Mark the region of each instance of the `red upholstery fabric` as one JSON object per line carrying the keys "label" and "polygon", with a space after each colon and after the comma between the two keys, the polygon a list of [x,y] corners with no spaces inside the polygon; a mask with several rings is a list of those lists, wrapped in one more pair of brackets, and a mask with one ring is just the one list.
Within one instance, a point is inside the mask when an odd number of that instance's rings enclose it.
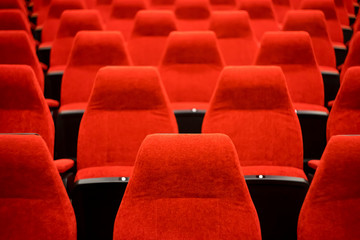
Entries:
{"label": "red upholstery fabric", "polygon": [[73,167],[75,162],[71,159],[58,159],[54,161],[56,167],[59,173],[64,173]]}
{"label": "red upholstery fabric", "polygon": [[[243,166],[263,166],[259,169],[258,174],[262,174],[262,172],[271,171],[274,175],[284,175],[284,170],[276,174],[275,173],[273,166],[281,166],[302,169],[303,162],[302,139],[300,126],[296,115],[287,89],[284,75],[279,67],[249,66],[251,67],[226,67],[220,77],[219,83],[211,100],[209,109],[205,115],[202,128],[202,133],[223,133],[228,135],[232,140],[238,152],[240,163]],[[294,171],[290,170],[289,175]],[[251,171],[252,175],[256,171]]]}
{"label": "red upholstery fabric", "polygon": [[22,11],[23,13],[23,14],[27,15],[27,11],[25,7],[25,5],[22,1],[18,0],[1,0],[0,3],[0,9],[18,9]]}
{"label": "red upholstery fabric", "polygon": [[26,17],[22,11],[18,9],[0,9],[0,30],[22,30],[26,31],[29,35],[30,36],[32,36],[30,25]]}
{"label": "red upholstery fabric", "polygon": [[49,72],[56,70],[59,71],[64,70],[68,59],[74,38],[77,32],[84,30],[103,30],[103,25],[100,14],[95,10],[82,10],[68,10],[64,11],[60,19],[59,28],[55,39],[52,45],[50,56],[50,67]]}
{"label": "red upholstery fabric", "polygon": [[95,178],[112,177],[131,177],[132,175],[133,170],[134,166],[105,166],[101,167],[90,167],[78,170],[76,176],[75,181],[77,181],[83,179]]}
{"label": "red upholstery fabric", "polygon": [[29,35],[24,31],[0,31],[0,51],[1,55],[0,60],[0,64],[21,64],[28,65],[33,68],[34,71],[38,80],[38,82],[42,91],[44,90],[44,77],[42,69],[40,64],[37,58],[33,44],[30,39]]}
{"label": "red upholstery fabric", "polygon": [[136,14],[139,11],[147,8],[145,0],[114,0],[113,2],[109,20],[106,25],[107,25],[107,30],[114,30],[122,32],[123,36],[124,36],[125,40],[128,40],[132,31]]}
{"label": "red upholstery fabric", "polygon": [[250,239],[257,240],[261,239],[259,220],[241,171],[235,148],[227,136],[219,134],[212,135],[151,135],[145,139],[139,151],[133,175],[128,185],[115,221],[114,232],[114,240],[127,239],[223,239]]}
{"label": "red upholstery fabric", "polygon": [[256,36],[259,41],[265,32],[270,31],[276,31],[281,30],[276,20],[273,7],[271,0],[240,0],[240,9],[247,11],[250,17],[250,22]]}
{"label": "red upholstery fabric", "polygon": [[114,0],[94,0],[96,1],[95,6],[94,8],[99,11],[100,15],[101,15],[103,20],[106,22],[107,22],[110,16],[110,14],[112,7],[112,1]]}
{"label": "red upholstery fabric", "polygon": [[203,31],[201,32],[172,32],[169,37],[159,69],[161,77],[168,95],[171,102],[209,102],[211,96],[215,87],[218,77],[224,65],[223,59],[220,53],[214,32]]}
{"label": "red upholstery fabric", "polygon": [[46,145],[40,136],[33,135],[1,135],[0,138],[0,207],[0,221],[1,225],[0,238],[2,239],[23,240],[21,239],[36,240],[40,239],[47,240],[60,240],[65,239],[72,240],[76,240],[76,222],[74,212],[58,172],[49,153]]}
{"label": "red upholstery fabric", "polygon": [[34,4],[33,15],[36,15],[37,17],[37,25],[40,26],[42,25],[45,20],[46,19],[49,8],[51,1],[52,0],[33,0]]}
{"label": "red upholstery fabric", "polygon": [[207,30],[209,26],[209,22],[211,14],[210,6],[208,0],[199,0],[195,1],[191,0],[176,0],[175,3],[174,10],[177,20],[177,25],[179,30],[184,31],[203,30]]}
{"label": "red upholstery fabric", "polygon": [[308,162],[308,166],[313,169],[315,170],[319,167],[320,163],[320,160],[311,160]]}
{"label": "red upholstery fabric", "polygon": [[251,65],[255,58],[259,45],[256,38],[250,25],[249,16],[245,11],[221,11],[217,12],[213,12],[210,24],[210,30],[214,31],[218,39],[218,43],[225,61],[227,65]]}
{"label": "red upholstery fabric", "polygon": [[134,64],[135,65],[145,65],[158,66],[159,63],[164,50],[166,41],[170,32],[177,30],[176,22],[174,14],[172,11],[158,10],[144,10],[138,12],[135,18],[133,31],[128,42],[128,49]]}
{"label": "red upholstery fabric", "polygon": [[101,67],[109,65],[127,65],[131,64],[121,33],[117,32],[97,31],[81,31],[75,36],[73,47],[71,51],[68,63],[63,76],[61,90],[61,105],[72,103],[83,102],[87,102],[92,88],[96,73]]}
{"label": "red upholstery fabric", "polygon": [[323,106],[324,104],[324,89],[322,77],[314,55],[311,39],[308,33],[291,31],[287,32],[270,32],[265,34],[262,40],[255,63],[258,65],[276,65],[281,67],[285,75],[291,98],[293,102],[312,104]]}
{"label": "red upholstery fabric", "polygon": [[328,239],[356,239],[360,234],[360,228],[359,230],[360,220],[358,214],[360,210],[360,186],[358,183],[358,175],[360,168],[359,162],[360,154],[360,136],[337,136],[330,139],[326,148],[304,202],[300,213],[298,227],[298,240],[315,239],[323,240]]}
{"label": "red upholstery fabric", "polygon": [[348,69],[349,68],[355,66],[360,66],[360,54],[359,56],[360,48],[360,32],[357,32],[352,38],[352,40],[351,40],[348,53],[342,68],[342,70],[340,75],[341,83]]}
{"label": "red upholstery fabric", "polygon": [[282,23],[288,11],[292,10],[293,8],[291,1],[292,0],[272,0],[274,12],[276,16],[277,21],[280,23]]}
{"label": "red upholstery fabric", "polygon": [[334,42],[343,43],[344,40],[340,21],[337,16],[334,0],[324,0],[320,1],[316,0],[302,0],[301,7],[303,9],[307,9],[320,10],[324,13],[326,20],[328,32],[332,41]]}
{"label": "red upholstery fabric", "polygon": [[149,4],[150,4],[150,8],[155,9],[172,9],[174,5],[175,1],[176,0],[148,0]]}
{"label": "red upholstery fabric", "polygon": [[236,0],[209,0],[211,7],[212,10],[236,10],[237,4],[238,6],[238,1]]}
{"label": "red upholstery fabric", "polygon": [[[347,12],[348,12],[349,15],[351,15],[355,16],[355,8],[354,10],[355,5],[355,1],[351,0],[345,0],[343,1]],[[357,2],[356,0],[356,4],[358,4]]]}
{"label": "red upholstery fabric", "polygon": [[337,15],[341,24],[344,25],[349,26],[349,16],[344,3],[344,0],[334,0]]}
{"label": "red upholstery fabric", "polygon": [[[149,67],[107,67],[99,70],[95,83],[94,88],[80,126],[78,145],[77,166],[79,170],[86,168],[108,166],[133,166],[138,149],[146,135],[154,133],[173,133],[177,132],[177,127],[175,118],[169,107],[169,102],[161,85],[159,76],[155,68]],[[118,177],[122,176],[120,171]]]}
{"label": "red upholstery fabric", "polygon": [[57,100],[51,99],[45,99],[47,104],[49,108],[58,108],[59,106],[59,102]]}
{"label": "red upholstery fabric", "polygon": [[308,32],[311,38],[314,51],[315,55],[317,61],[320,66],[326,66],[331,67],[336,70],[336,61],[334,49],[327,30],[326,21],[325,17],[322,11],[316,10],[298,10],[296,11],[290,11],[287,16],[284,22],[283,29],[285,31],[304,31]]}
{"label": "red upholstery fabric", "polygon": [[43,137],[52,155],[53,153],[54,149],[54,126],[52,117],[41,90],[38,85],[36,77],[33,71],[29,66],[23,65],[0,65],[0,129],[0,133],[37,133]]}
{"label": "red upholstery fabric", "polygon": [[342,82],[338,93],[329,116],[327,124],[327,139],[329,140],[332,136],[336,135],[353,134],[360,134],[360,71],[360,67],[350,67],[347,71]]}
{"label": "red upholstery fabric", "polygon": [[49,9],[47,16],[48,17],[44,20],[43,27],[41,35],[41,41],[44,42],[53,42],[59,27],[61,14],[66,10],[73,9],[83,9],[85,8],[85,4],[83,0],[52,0]]}

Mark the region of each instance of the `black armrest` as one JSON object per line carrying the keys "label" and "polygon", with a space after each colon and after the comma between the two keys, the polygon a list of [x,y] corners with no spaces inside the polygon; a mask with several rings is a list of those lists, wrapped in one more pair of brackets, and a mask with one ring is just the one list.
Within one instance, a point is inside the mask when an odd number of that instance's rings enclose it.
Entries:
{"label": "black armrest", "polygon": [[36,27],[36,28],[33,32],[34,39],[38,41],[39,42],[41,42],[41,39],[42,27]]}
{"label": "black armrest", "polygon": [[335,53],[336,57],[336,65],[339,66],[344,63],[345,59],[347,55],[347,49],[344,44],[344,46],[334,46]]}
{"label": "black armrest", "polygon": [[328,112],[318,111],[297,110],[296,112],[301,126],[302,134],[303,138],[304,158],[316,159],[320,158],[326,145],[326,127],[328,116]]}
{"label": "black armrest", "polygon": [[352,27],[346,26],[342,26],[342,28],[344,39],[344,43],[348,43],[346,42],[350,41],[351,37],[352,37],[353,31],[351,28]]}
{"label": "black armrest", "polygon": [[351,27],[355,22],[356,20],[356,16],[354,15],[349,15],[349,22]]}
{"label": "black armrest", "polygon": [[325,95],[325,104],[327,105],[328,102],[335,99],[336,96],[340,86],[340,76],[338,72],[327,71],[323,71],[321,72],[322,76],[324,85]]}
{"label": "black armrest", "polygon": [[120,178],[112,177],[110,178],[95,178],[78,180],[74,185],[72,192],[72,201],[76,217],[78,230],[78,239],[113,239],[113,228],[115,219],[124,193],[129,179],[128,177],[122,177]]}
{"label": "black armrest", "polygon": [[174,113],[177,121],[179,133],[201,133],[201,129],[203,120],[206,110],[190,109],[188,110],[174,110]]}
{"label": "black armrest", "polygon": [[252,199],[256,208],[261,226],[262,239],[296,239],[297,233],[297,223],[300,210],[308,189],[309,185],[308,181],[302,178],[279,176],[262,175],[256,176],[254,175],[244,176]]}
{"label": "black armrest", "polygon": [[37,25],[37,22],[38,14],[34,13],[35,14],[31,14],[29,17],[29,21],[35,25]]}
{"label": "black armrest", "polygon": [[37,55],[39,59],[40,62],[46,64],[48,67],[49,65],[50,58],[51,46],[40,46],[37,51]]}
{"label": "black armrest", "polygon": [[60,101],[61,83],[62,81],[63,71],[56,71],[52,72],[48,72],[45,77],[45,89],[44,93],[46,98],[50,98],[55,100]]}

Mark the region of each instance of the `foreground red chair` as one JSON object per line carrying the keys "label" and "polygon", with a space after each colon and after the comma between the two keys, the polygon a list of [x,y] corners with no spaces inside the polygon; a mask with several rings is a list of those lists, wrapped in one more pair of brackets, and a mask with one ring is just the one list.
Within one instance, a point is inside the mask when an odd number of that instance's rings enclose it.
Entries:
{"label": "foreground red chair", "polygon": [[1,198],[0,219],[1,225],[0,238],[17,240],[24,239],[34,240],[38,239],[51,240],[61,240],[63,239],[76,240],[76,226],[75,215],[65,189],[46,145],[42,138],[37,135],[4,135],[0,134],[0,178]]}
{"label": "foreground red chair", "polygon": [[358,173],[360,169],[359,161],[360,155],[360,136],[333,136],[330,140],[321,159],[319,167],[315,175],[301,210],[299,218],[298,235],[298,240],[317,239],[356,239],[360,234],[360,229],[358,228],[360,221],[358,214],[360,210],[360,185],[358,184]]}
{"label": "foreground red chair", "polygon": [[[228,135],[233,141],[255,205],[258,211],[264,239],[293,239],[296,235],[297,217],[308,186],[305,174],[302,168],[303,162],[301,129],[287,89],[284,75],[279,67],[250,66],[252,67],[226,67],[223,71],[205,116],[202,128],[202,133],[223,133]],[[276,179],[277,183],[267,184]]]}
{"label": "foreground red chair", "polygon": [[259,45],[255,35],[251,27],[249,19],[249,15],[244,11],[220,11],[218,12],[213,12],[210,24],[209,30],[214,31],[217,37],[220,50],[222,54],[227,65],[251,65],[255,58]]}
{"label": "foreground red chair", "polygon": [[80,228],[78,228],[79,234],[85,239],[112,239],[115,216],[129,177],[131,177],[136,156],[141,143],[148,134],[157,133],[177,133],[176,120],[170,108],[168,100],[156,69],[152,67],[106,67],[99,70],[89,102],[80,125],[78,145],[77,171],[73,193],[73,202]]}
{"label": "foreground red chair", "polygon": [[230,139],[224,135],[216,134],[210,135],[151,135],[145,139],[139,151],[136,162],[133,176],[130,180],[116,218],[114,230],[114,240],[143,238],[152,239],[217,239],[221,236],[227,239],[261,239],[259,222],[242,174],[235,149]]}

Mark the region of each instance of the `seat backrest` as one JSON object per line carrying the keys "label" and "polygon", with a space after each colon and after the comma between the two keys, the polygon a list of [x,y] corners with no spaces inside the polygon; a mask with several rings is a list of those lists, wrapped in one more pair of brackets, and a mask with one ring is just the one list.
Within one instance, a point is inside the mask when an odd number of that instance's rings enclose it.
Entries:
{"label": "seat backrest", "polygon": [[50,56],[50,67],[66,65],[70,52],[72,46],[73,40],[77,32],[84,30],[103,30],[103,25],[100,14],[95,10],[84,10],[67,10],[63,12],[60,19],[59,28],[55,39],[52,46]]}
{"label": "seat backrest", "polygon": [[209,0],[211,7],[212,10],[220,10],[218,11],[227,10],[236,10],[236,8],[238,4],[238,0]]}
{"label": "seat backrest", "polygon": [[338,18],[339,18],[341,24],[344,25],[348,26],[350,25],[349,20],[349,16],[347,10],[345,6],[344,0],[334,0],[335,5]]}
{"label": "seat backrest", "polygon": [[205,115],[202,128],[202,133],[223,133],[228,135],[232,140],[238,152],[239,158],[242,166],[253,166],[257,165],[270,166],[283,166],[294,167],[302,169],[303,160],[302,149],[302,139],[300,126],[288,92],[284,75],[280,67],[270,66],[249,66],[247,67],[227,67],[223,70],[213,96],[211,100],[209,108]]}
{"label": "seat backrest", "polygon": [[360,32],[356,32],[354,36],[352,38],[349,45],[349,50],[346,58],[341,71],[340,76],[341,82],[343,79],[345,74],[348,69],[349,68],[355,66],[360,66],[360,57],[359,53],[360,49]]}
{"label": "seat backrest", "polygon": [[171,102],[208,102],[216,85],[217,79],[224,65],[224,62],[220,53],[215,34],[209,31],[200,31],[198,32],[172,32],[169,36],[159,68],[160,74],[169,98]]}
{"label": "seat backrest", "polygon": [[294,11],[289,11],[285,19],[283,27],[283,31],[304,31],[308,32],[311,38],[317,62],[321,66],[336,67],[336,61],[334,49],[327,30],[326,21],[325,17],[322,11],[318,10],[298,10]]}
{"label": "seat backrest", "polygon": [[85,9],[85,4],[83,0],[52,0],[50,4],[46,19],[44,20],[43,27],[41,35],[41,41],[44,42],[52,42],[55,38],[58,31],[60,20],[62,14],[65,10],[76,9]]}
{"label": "seat backrest", "polygon": [[358,183],[358,174],[360,170],[360,150],[360,136],[333,136],[330,140],[326,147],[315,175],[301,209],[298,225],[298,240],[315,239],[355,239],[360,235],[360,231],[359,227],[360,221],[358,214],[360,210],[360,186]]}
{"label": "seat backrest", "polygon": [[1,201],[0,214],[1,229],[0,234],[0,239],[9,239],[18,240],[23,239],[34,240],[39,239],[50,240],[61,240],[63,239],[76,240],[76,222],[74,212],[59,174],[45,143],[41,137],[37,135],[6,135],[0,134],[0,197]]}
{"label": "seat backrest", "polygon": [[0,30],[22,30],[26,31],[29,35],[30,36],[32,36],[30,25],[27,19],[21,10],[17,9],[0,9]]}
{"label": "seat backrest", "polygon": [[127,46],[131,57],[133,61],[134,65],[148,65],[157,66],[160,62],[161,57],[163,53],[168,35],[173,31],[177,30],[176,22],[174,14],[172,11],[160,10],[142,10],[137,13],[134,23],[134,27]]}
{"label": "seat backrest", "polygon": [[33,68],[34,71],[38,80],[39,85],[42,91],[44,90],[44,77],[41,65],[36,55],[34,46],[30,39],[29,35],[25,31],[21,30],[17,30],[13,31],[0,31],[0,51],[1,55],[0,60],[0,64],[21,64],[28,65]]}
{"label": "seat backrest", "polygon": [[141,145],[135,165],[134,171],[126,190],[115,221],[114,232],[114,240],[125,239],[153,238],[162,239],[218,239],[220,235],[225,239],[252,239],[257,240],[261,239],[260,228],[257,215],[241,171],[236,151],[229,137],[221,134],[183,135],[171,135],[157,134],[148,136]]}
{"label": "seat backrest", "polygon": [[328,32],[332,41],[334,42],[343,43],[344,40],[340,21],[338,18],[335,5],[334,0],[324,0],[320,1],[316,0],[302,0],[302,2],[300,8],[303,9],[307,9],[320,10],[324,13],[326,20]]}
{"label": "seat backrest", "polygon": [[16,9],[21,10],[24,15],[26,16],[27,14],[27,10],[23,1],[19,0],[3,0],[1,1],[0,2],[0,9]]}
{"label": "seat backrest", "polygon": [[279,23],[282,23],[288,11],[292,10],[293,8],[291,0],[272,0],[274,12]]}
{"label": "seat backrest", "polygon": [[35,75],[31,67],[24,65],[0,65],[0,129],[0,133],[36,133],[42,136],[48,146],[50,152],[53,154],[54,149],[54,126],[51,114],[45,100]]}
{"label": "seat backrest", "polygon": [[183,31],[204,30],[208,29],[209,22],[211,14],[210,5],[208,0],[199,0],[195,1],[191,0],[176,0],[175,3],[174,10],[177,20],[179,30]]}
{"label": "seat backrest", "polygon": [[102,67],[109,65],[131,65],[131,61],[124,43],[124,40],[120,32],[102,31],[79,31],[75,37],[72,49],[69,58],[68,63],[65,69],[62,81],[61,92],[61,105],[72,103],[81,102],[87,102],[90,94],[97,71]]}
{"label": "seat backrest", "polygon": [[247,11],[250,17],[250,22],[254,31],[254,32],[257,37],[260,41],[265,32],[270,31],[276,31],[281,30],[277,22],[271,0],[240,0],[240,10],[244,10]]}
{"label": "seat backrest", "polygon": [[79,170],[87,167],[108,166],[133,166],[135,161],[137,152],[143,139],[149,134],[156,133],[177,133],[176,119],[170,109],[168,100],[160,80],[159,75],[156,69],[152,67],[106,67],[99,70],[89,102],[81,122],[79,133],[77,166]]}
{"label": "seat backrest", "polygon": [[249,17],[246,11],[219,11],[213,13],[211,18],[209,30],[214,31],[217,37],[220,48],[225,61],[227,65],[251,65],[255,58],[259,45],[255,35],[250,24]]}
{"label": "seat backrest", "polygon": [[296,103],[303,103],[324,106],[324,89],[322,77],[314,55],[311,39],[307,32],[300,32],[292,31],[284,32],[269,32],[264,35],[255,62],[256,65],[276,65],[281,67],[286,77],[288,87],[292,101]]}
{"label": "seat backrest", "polygon": [[360,66],[349,68],[344,77],[334,103],[327,122],[327,139],[329,140],[332,136],[336,135],[353,134],[360,134]]}

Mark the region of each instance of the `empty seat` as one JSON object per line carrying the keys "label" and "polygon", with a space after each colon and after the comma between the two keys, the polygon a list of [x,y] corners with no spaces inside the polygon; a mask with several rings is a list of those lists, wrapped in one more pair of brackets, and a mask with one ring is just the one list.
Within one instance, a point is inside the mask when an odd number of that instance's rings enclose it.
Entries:
{"label": "empty seat", "polygon": [[238,0],[209,0],[211,7],[212,10],[235,10],[238,4]]}
{"label": "empty seat", "polygon": [[17,9],[0,9],[0,30],[22,30],[26,31],[32,38],[31,27],[26,17],[21,10]]}
{"label": "empty seat", "polygon": [[292,10],[293,8],[291,1],[292,0],[272,0],[274,12],[276,16],[277,21],[280,23],[282,23],[288,11]]}
{"label": "empty seat", "polygon": [[270,31],[276,31],[281,30],[276,20],[273,7],[271,0],[240,0],[240,10],[244,10],[247,11],[250,17],[250,22],[257,38],[260,40],[265,32]]}
{"label": "empty seat", "polygon": [[32,23],[39,25],[37,26],[41,26],[46,18],[47,16],[47,15],[51,1],[52,0],[33,0],[33,12],[31,16],[31,18],[37,19]]}
{"label": "empty seat", "polygon": [[23,1],[19,0],[4,0],[0,1],[0,9],[17,9],[21,11],[26,17],[27,15],[27,10]]}
{"label": "empty seat", "polygon": [[256,212],[247,189],[240,167],[235,149],[229,138],[219,134],[212,135],[150,135],[144,141],[138,153],[133,176],[130,181],[118,212],[114,229],[114,240],[143,238],[174,239],[261,239],[260,228]]}
{"label": "empty seat", "polygon": [[134,65],[146,65],[157,66],[160,62],[161,57],[163,53],[168,36],[172,31],[176,31],[177,29],[175,17],[173,12],[164,10],[144,10],[138,12],[135,18],[133,30],[128,42],[127,46],[131,57],[133,61]]}
{"label": "empty seat", "polygon": [[1,228],[0,235],[0,239],[26,239],[33,240],[38,239],[51,240],[59,240],[63,239],[76,240],[76,224],[74,212],[60,177],[54,165],[50,154],[45,143],[40,136],[34,135],[0,135],[0,184],[1,192],[0,196],[1,200],[0,215]]}
{"label": "empty seat", "polygon": [[336,9],[336,12],[341,24],[344,25],[348,26],[350,25],[349,20],[349,16],[345,6],[344,0],[334,0],[335,5]]}
{"label": "empty seat", "polygon": [[255,58],[259,45],[251,27],[248,14],[244,11],[220,11],[218,12],[213,12],[210,24],[209,30],[214,31],[217,37],[219,46],[225,61],[226,65],[251,65]]}
{"label": "empty seat", "polygon": [[348,54],[343,65],[342,70],[340,76],[341,78],[339,79],[343,80],[345,74],[348,68],[354,66],[360,66],[360,57],[359,53],[360,49],[360,32],[355,33],[355,34],[350,42],[350,44]]}
{"label": "empty seat", "polygon": [[183,31],[202,30],[207,30],[209,26],[209,22],[211,14],[210,6],[208,0],[200,0],[196,1],[190,0],[177,0],[175,2],[174,11],[177,19],[177,23],[179,30]]}
{"label": "empty seat", "polygon": [[172,9],[174,5],[175,1],[176,0],[149,0],[149,4],[151,9]]}
{"label": "empty seat", "polygon": [[173,109],[206,109],[211,96],[217,82],[217,79],[224,65],[223,59],[220,53],[215,34],[208,31],[197,32],[172,32],[169,37],[159,69],[161,77],[170,100],[173,104]]}
{"label": "empty seat", "polygon": [[356,239],[360,233],[359,227],[360,221],[358,214],[360,210],[360,204],[359,200],[360,186],[358,183],[358,175],[360,168],[359,162],[360,154],[360,136],[333,136],[330,140],[321,159],[319,167],[315,175],[301,210],[299,218],[298,235],[298,240],[317,239]]}
{"label": "empty seat", "polygon": [[130,35],[133,28],[135,16],[138,11],[142,10],[147,8],[145,0],[113,0],[112,7],[109,20],[106,23],[106,30],[113,30],[120,31],[123,35],[126,41],[127,41]]}
{"label": "empty seat", "polygon": [[111,9],[112,7],[112,2],[115,0],[96,0],[94,8],[99,11],[100,15],[101,15],[104,22],[107,22],[110,16]]}

